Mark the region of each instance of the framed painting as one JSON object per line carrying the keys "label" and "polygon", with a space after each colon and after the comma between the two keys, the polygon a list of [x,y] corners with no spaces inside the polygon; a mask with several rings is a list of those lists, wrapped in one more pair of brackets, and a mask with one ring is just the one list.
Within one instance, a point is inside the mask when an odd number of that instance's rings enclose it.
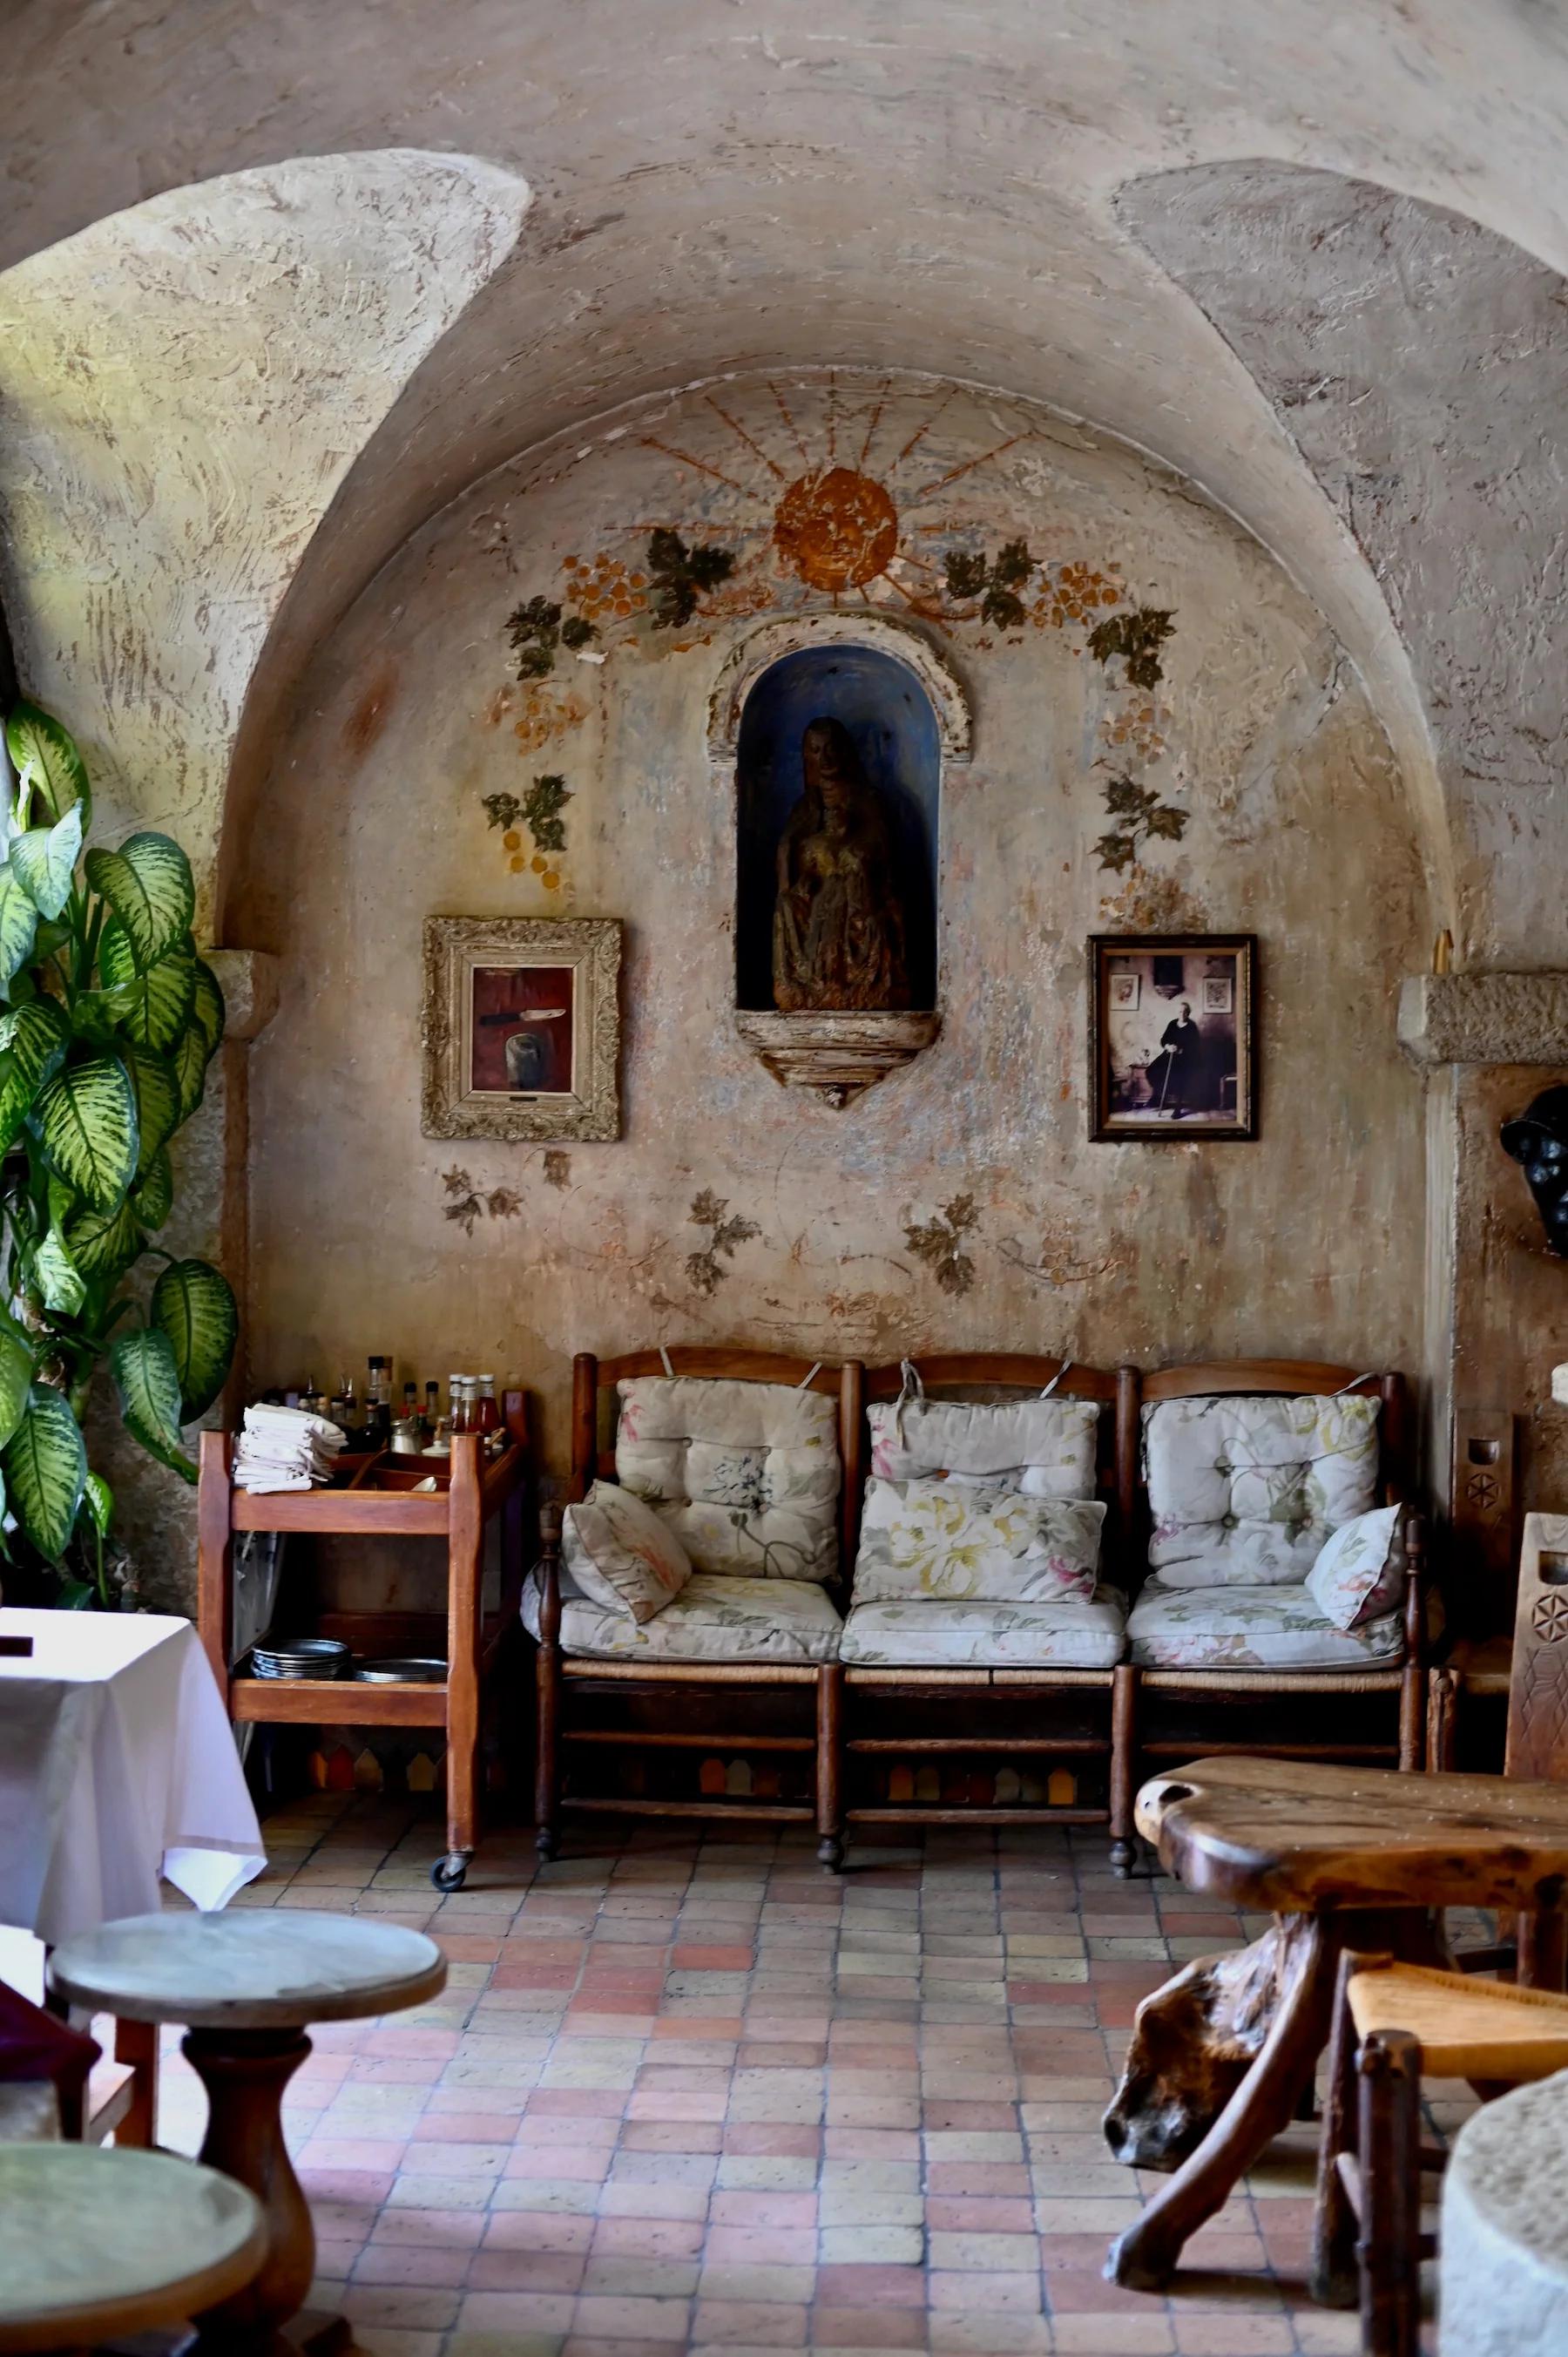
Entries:
{"label": "framed painting", "polygon": [[1097,1142],[1184,1139],[1249,1140],[1258,1135],[1258,1076],[1254,1016],[1257,983],[1257,944],[1253,935],[1094,936],[1089,942],[1090,1138]]}
{"label": "framed painting", "polygon": [[564,1142],[615,1140],[619,1135],[618,1094],[620,923],[614,920],[479,919],[431,917],[424,923],[423,1135],[434,1137]]}

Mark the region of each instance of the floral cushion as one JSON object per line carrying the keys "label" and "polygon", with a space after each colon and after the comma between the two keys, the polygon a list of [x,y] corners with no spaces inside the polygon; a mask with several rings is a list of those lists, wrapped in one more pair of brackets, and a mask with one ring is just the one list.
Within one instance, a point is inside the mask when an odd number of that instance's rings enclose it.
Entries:
{"label": "floral cushion", "polygon": [[1305,1582],[1327,1538],[1341,1525],[1374,1507],[1378,1468],[1378,1399],[1358,1394],[1288,1397],[1223,1396],[1165,1402],[1144,1408],[1144,1469],[1153,1523],[1148,1561],[1167,1587],[1197,1587]]}
{"label": "floral cushion", "polygon": [[750,1382],[658,1377],[622,1380],[616,1449],[618,1481],[650,1503],[678,1537],[696,1571],[725,1576],[822,1581],[832,1577],[837,1566],[837,1512],[841,1475],[835,1398],[819,1392]]}
{"label": "floral cushion", "polygon": [[965,1485],[948,1480],[918,1480],[899,1483],[873,1478],[868,1483],[853,1591],[854,1603],[925,1598],[999,1602],[1041,1601],[1055,1596],[1092,1596],[1105,1510],[1103,1502],[1027,1496],[1000,1484]]}
{"label": "floral cushion", "polygon": [[844,1624],[839,1656],[845,1663],[867,1667],[978,1667],[1110,1669],[1124,1653],[1125,1602],[1115,1589],[1100,1586],[1089,1598],[1058,1597],[1035,1603],[908,1601],[854,1604]]}
{"label": "floral cushion", "polygon": [[1352,1630],[1392,1609],[1402,1599],[1405,1565],[1401,1526],[1402,1509],[1397,1503],[1359,1516],[1335,1532],[1322,1549],[1305,1585],[1318,1609],[1338,1629]]}
{"label": "floral cushion", "polygon": [[1088,1499],[1094,1497],[1099,1404],[1090,1401],[1058,1396],[992,1405],[917,1399],[875,1405],[868,1410],[872,1475],[886,1480],[908,1480],[945,1474],[956,1480],[1005,1480],[1008,1486],[1032,1495]]}
{"label": "floral cushion", "polygon": [[691,1577],[693,1566],[676,1537],[649,1505],[617,1484],[597,1480],[582,1502],[566,1507],[563,1519],[563,1561],[581,1594],[607,1610],[628,1612],[637,1621],[646,1621],[665,1607]]}
{"label": "floral cushion", "polygon": [[[561,1643],[566,1654],[580,1657],[676,1661],[817,1663],[835,1659],[843,1623],[818,1583],[725,1577],[694,1574],[670,1603],[650,1620],[638,1623],[623,1609],[612,1611],[577,1593],[563,1576]],[[523,1625],[538,1640],[539,1598],[535,1576],[530,1576],[521,1596]]]}
{"label": "floral cushion", "polygon": [[1146,1580],[1128,1620],[1130,1659],[1139,1666],[1185,1669],[1367,1670],[1397,1662],[1403,1651],[1400,1615],[1392,1612],[1353,1630],[1338,1629],[1321,1613],[1309,1591],[1299,1583],[1240,1585],[1197,1589],[1172,1587],[1158,1577]]}

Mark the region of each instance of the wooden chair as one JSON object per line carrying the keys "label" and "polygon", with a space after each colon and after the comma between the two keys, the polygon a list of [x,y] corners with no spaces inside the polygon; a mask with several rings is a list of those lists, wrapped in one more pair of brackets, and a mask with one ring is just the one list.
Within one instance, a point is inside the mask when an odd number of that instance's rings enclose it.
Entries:
{"label": "wooden chair", "polygon": [[1394,1962],[1391,1956],[1347,1953],[1340,1963],[1318,2175],[1312,2286],[1314,2297],[1327,2305],[1360,2308],[1364,2357],[1419,2357],[1421,2260],[1435,2254],[1436,2237],[1421,2232],[1422,2170],[1441,2169],[1444,2155],[1421,2143],[1422,2075],[1467,2080],[1483,2100],[1568,2067],[1568,1997]]}
{"label": "wooden chair", "polygon": [[[1277,1672],[1250,1667],[1138,1667],[1123,1730],[1130,1753],[1124,1779],[1133,1792],[1144,1777],[1144,1762],[1234,1753],[1316,1760],[1396,1764],[1410,1772],[1423,1764],[1425,1706],[1425,1611],[1423,1531],[1413,1515],[1403,1532],[1406,1555],[1402,1658],[1384,1667]],[[1381,1505],[1402,1502],[1408,1497],[1412,1432],[1406,1381],[1398,1372],[1362,1374],[1343,1367],[1301,1361],[1230,1361],[1169,1368],[1142,1376],[1142,1404],[1222,1395],[1376,1394],[1381,1402],[1377,1501]],[[1389,1715],[1386,1735],[1373,1727],[1353,1739],[1319,1740],[1282,1722],[1282,1702],[1309,1698],[1319,1714],[1329,1697],[1340,1703],[1366,1698]],[[1232,1736],[1214,1731],[1218,1713],[1251,1714]],[[1148,1522],[1146,1491],[1139,1482],[1140,1542],[1146,1544]]]}
{"label": "wooden chair", "polygon": [[[849,1799],[847,1824],[885,1827],[904,1824],[1110,1824],[1113,1859],[1131,1864],[1133,1792],[1125,1729],[1131,1723],[1132,1674],[1129,1668],[861,1666],[844,1663],[847,1766],[878,1760],[940,1761],[970,1755],[1002,1762],[1100,1760],[1106,1763],[1107,1799],[1085,1805],[1075,1797],[1058,1805]],[[1124,1589],[1126,1542],[1133,1523],[1136,1477],[1138,1376],[1130,1366],[1112,1372],[1043,1357],[1000,1352],[922,1355],[918,1367],[927,1397],[993,1402],[1037,1396],[1050,1385],[1058,1395],[1095,1401],[1110,1411],[1100,1418],[1098,1491],[1109,1505],[1101,1554],[1104,1584]],[[846,1488],[855,1517],[846,1538],[846,1574],[853,1569],[869,1458],[865,1415],[858,1412],[845,1446]],[[900,1364],[873,1368],[863,1377],[865,1405],[896,1399],[904,1384]]]}
{"label": "wooden chair", "polygon": [[[631,1661],[570,1655],[561,1647],[560,1509],[542,1509],[537,1655],[536,1847],[546,1860],[557,1854],[561,1814],[566,1810],[668,1818],[815,1824],[821,1862],[834,1868],[842,1861],[841,1744],[842,1671],[838,1663]],[[853,1559],[854,1508],[849,1483],[841,1478],[845,1436],[860,1423],[858,1371],[759,1351],[687,1346],[632,1352],[608,1361],[580,1353],[574,1364],[571,1502],[582,1499],[596,1479],[615,1480],[616,1385],[623,1379],[665,1374],[808,1388],[837,1398],[841,1471],[839,1531],[842,1557]],[[617,1750],[657,1759],[679,1752],[723,1753],[808,1757],[813,1761],[811,1802],[702,1793],[693,1797],[577,1790],[562,1772],[563,1751],[603,1757]],[[829,1597],[842,1594],[843,1565]]]}

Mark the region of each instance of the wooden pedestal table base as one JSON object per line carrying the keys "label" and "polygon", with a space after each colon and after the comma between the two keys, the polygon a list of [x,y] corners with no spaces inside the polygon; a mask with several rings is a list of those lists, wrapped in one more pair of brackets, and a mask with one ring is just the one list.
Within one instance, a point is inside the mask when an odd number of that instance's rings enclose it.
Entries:
{"label": "wooden pedestal table base", "polygon": [[[288,2154],[281,2117],[282,2098],[292,2075],[311,2051],[311,2041],[300,2029],[276,2030],[192,2030],[181,2046],[209,2095],[210,2117],[199,2160],[250,2189],[263,2207],[268,2239],[267,2259],[244,2290],[201,2313],[199,2350],[215,2357],[229,2350],[306,2349],[315,2357],[337,2357],[351,2346],[351,2333],[342,2319],[307,2319],[298,2315],[314,2276],[316,2244],[309,2208]],[[294,2326],[280,2342],[277,2330],[291,2319]]]}
{"label": "wooden pedestal table base", "polygon": [[[1112,2251],[1105,2273],[1125,2287],[1156,2290],[1168,2282],[1188,2237],[1222,2206],[1235,2184],[1296,2114],[1329,2033],[1338,1956],[1343,1950],[1389,1952],[1409,1962],[1444,1963],[1432,1911],[1449,1906],[1506,1906],[1560,1916],[1568,1882],[1568,1787],[1478,1776],[1424,1775],[1232,1756],[1208,1760],[1146,1783],[1137,1798],[1137,1827],[1187,1888],[1279,1916],[1266,2029],[1255,2033],[1256,2056],[1213,2125]],[[1150,2157],[1149,2143],[1182,2149],[1182,2127],[1215,2081],[1215,2061],[1201,2050],[1212,2027],[1184,1973],[1142,2007],[1127,2074],[1106,2119],[1113,2151],[1133,2161]]]}
{"label": "wooden pedestal table base", "polygon": [[254,2282],[199,2315],[203,2357],[253,2357],[302,2349],[328,2357],[352,2345],[343,2320],[309,2319],[297,2315],[315,2270],[315,2239],[308,2207],[287,2153],[280,2118],[284,2089],[310,2050],[306,2022],[377,2016],[426,2002],[445,1986],[447,1964],[438,1946],[425,1935],[369,1918],[290,1910],[245,1910],[225,1914],[162,1914],[126,1919],[60,1945],[49,1960],[49,1986],[70,2002],[132,2020],[186,2024],[185,2052],[207,2088],[211,2110],[201,2160],[251,2190],[265,2215],[269,2251]]}

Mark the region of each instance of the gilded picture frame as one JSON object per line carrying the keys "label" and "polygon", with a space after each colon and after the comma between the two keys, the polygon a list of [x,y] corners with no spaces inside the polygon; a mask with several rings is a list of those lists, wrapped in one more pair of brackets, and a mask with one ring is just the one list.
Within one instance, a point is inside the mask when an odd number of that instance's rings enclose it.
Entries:
{"label": "gilded picture frame", "polygon": [[1091,1142],[1250,1141],[1258,1135],[1259,1077],[1256,1037],[1257,943],[1255,935],[1096,935],[1089,939],[1089,1135]]}
{"label": "gilded picture frame", "polygon": [[424,926],[423,1092],[422,1134],[435,1138],[564,1143],[613,1141],[620,1136],[618,988],[623,931],[618,920],[429,917]]}

